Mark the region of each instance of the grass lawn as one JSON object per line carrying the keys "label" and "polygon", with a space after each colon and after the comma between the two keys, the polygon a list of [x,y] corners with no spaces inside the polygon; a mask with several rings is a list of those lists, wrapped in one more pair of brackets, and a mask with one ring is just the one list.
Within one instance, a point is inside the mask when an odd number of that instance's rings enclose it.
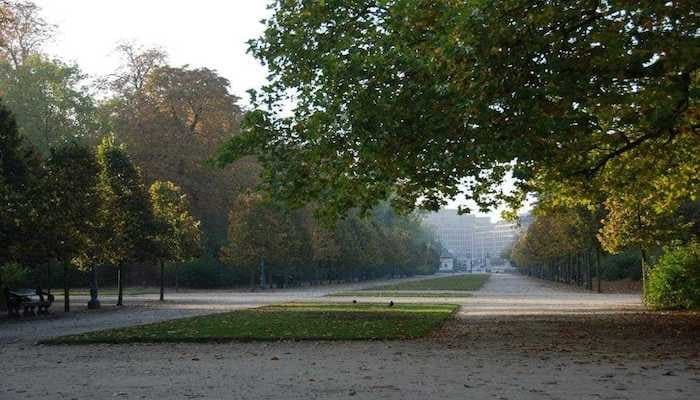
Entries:
{"label": "grass lawn", "polygon": [[183,342],[265,341],[278,340],[381,340],[418,338],[426,335],[453,315],[459,306],[442,304],[395,304],[392,308],[384,304],[334,304],[292,303],[190,318],[137,326],[60,337],[43,341],[43,344],[146,343]]}
{"label": "grass lawn", "polygon": [[488,279],[490,275],[484,274],[468,274],[466,275],[450,276],[431,279],[419,280],[368,288],[367,290],[378,291],[423,291],[427,290],[458,291],[474,291],[480,289]]}
{"label": "grass lawn", "polygon": [[428,298],[432,297],[445,298],[461,298],[474,296],[470,293],[465,291],[454,291],[450,292],[440,291],[419,291],[397,290],[384,291],[370,290],[363,290],[361,291],[351,291],[334,293],[327,295],[330,297],[380,297],[384,298],[401,297],[414,297],[419,298],[423,297]]}

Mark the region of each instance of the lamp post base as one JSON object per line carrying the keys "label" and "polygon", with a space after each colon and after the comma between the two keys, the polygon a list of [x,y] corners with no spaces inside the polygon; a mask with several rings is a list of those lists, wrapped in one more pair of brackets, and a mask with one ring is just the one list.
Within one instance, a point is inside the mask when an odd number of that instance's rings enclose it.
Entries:
{"label": "lamp post base", "polygon": [[87,305],[90,310],[100,309],[101,305],[99,301],[100,300],[94,299],[96,300],[90,300]]}

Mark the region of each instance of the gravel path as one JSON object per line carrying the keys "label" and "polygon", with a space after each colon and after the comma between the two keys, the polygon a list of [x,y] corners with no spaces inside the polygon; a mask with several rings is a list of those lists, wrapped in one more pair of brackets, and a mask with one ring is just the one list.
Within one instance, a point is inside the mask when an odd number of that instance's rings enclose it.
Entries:
{"label": "gravel path", "polygon": [[[635,296],[589,294],[514,275],[495,275],[474,297],[447,299],[463,305],[459,316],[432,337],[414,341],[384,342],[305,342],[100,346],[37,346],[16,336],[35,331],[34,337],[81,331],[97,323],[128,324],[173,317],[296,299],[315,299],[333,289],[316,291],[285,291],[265,294],[223,293],[211,297],[217,300],[207,303],[191,293],[180,299],[154,309],[147,297],[141,306],[92,314],[76,314],[73,322],[61,320],[0,324],[0,337],[5,340],[0,349],[4,372],[0,375],[0,399],[50,398],[55,399],[463,399],[697,399],[700,395],[700,318],[695,314],[653,314],[644,312]],[[427,298],[401,299],[395,301],[445,301]]]}

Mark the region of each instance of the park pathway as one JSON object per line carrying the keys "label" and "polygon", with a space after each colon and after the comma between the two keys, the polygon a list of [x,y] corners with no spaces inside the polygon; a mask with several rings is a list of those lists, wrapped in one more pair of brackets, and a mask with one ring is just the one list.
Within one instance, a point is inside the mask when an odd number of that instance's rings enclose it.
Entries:
{"label": "park pathway", "polygon": [[197,290],[177,292],[166,291],[166,302],[159,302],[157,294],[125,295],[125,307],[115,307],[116,299],[114,295],[100,296],[103,307],[96,311],[87,311],[86,306],[89,297],[83,295],[71,296],[72,312],[67,314],[63,313],[62,295],[51,308],[52,315],[46,316],[8,320],[4,314],[0,319],[0,345],[16,343],[21,344],[33,343],[51,337],[151,323],[167,320],[236,310],[295,301],[325,301],[328,294],[340,291],[358,290],[370,286],[412,280],[429,279],[433,276],[392,280],[384,280],[351,284],[344,284],[277,290],[279,289],[252,292],[248,290]]}
{"label": "park pathway", "polygon": [[4,360],[0,386],[0,399],[56,398],[61,399],[359,399],[423,400],[434,399],[566,400],[571,399],[696,400],[700,391],[700,354],[697,317],[643,312],[638,296],[596,294],[516,275],[494,274],[485,286],[469,298],[412,299],[400,298],[395,301],[453,302],[462,305],[457,317],[430,338],[406,341],[312,342],[56,346],[37,346],[31,341],[44,337],[133,324],[293,300],[350,301],[339,297],[320,298],[331,291],[358,290],[360,286],[250,293],[243,292],[181,293],[160,305],[150,296],[130,297],[125,309],[106,308],[96,313],[76,313],[70,317],[20,322],[0,321],[0,359]]}
{"label": "park pathway", "polygon": [[486,284],[473,297],[464,299],[458,303],[463,306],[458,316],[464,317],[487,316],[563,315],[620,312],[637,312],[643,309],[639,294],[600,294],[573,287],[527,277],[519,274],[492,274]]}

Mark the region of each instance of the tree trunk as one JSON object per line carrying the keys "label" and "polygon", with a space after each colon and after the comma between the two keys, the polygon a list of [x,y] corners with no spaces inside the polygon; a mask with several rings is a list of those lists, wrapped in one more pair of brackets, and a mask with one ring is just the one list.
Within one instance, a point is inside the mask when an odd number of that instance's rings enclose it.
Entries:
{"label": "tree trunk", "polygon": [[69,289],[68,275],[69,267],[67,262],[64,262],[63,280],[64,286],[64,312],[68,313],[69,311],[70,313],[70,291],[69,293],[70,287]]}
{"label": "tree trunk", "polygon": [[123,264],[119,264],[118,269],[117,279],[118,283],[118,297],[117,306],[123,306],[123,283],[124,277]]}
{"label": "tree trunk", "polygon": [[51,294],[52,283],[51,280],[51,264],[50,260],[47,264],[47,293],[50,294]]}
{"label": "tree trunk", "polygon": [[648,256],[646,251],[644,248],[640,248],[641,257],[642,261],[641,266],[642,289],[642,293],[643,297],[646,295],[647,291],[647,284],[648,262]]}
{"label": "tree trunk", "polygon": [[602,293],[601,284],[602,278],[601,274],[602,276],[600,257],[600,248],[596,246],[596,267],[597,287],[597,291],[598,293]]}
{"label": "tree trunk", "polygon": [[160,301],[164,301],[164,281],[165,277],[164,272],[164,262],[161,258],[160,263]]}
{"label": "tree trunk", "polygon": [[588,251],[586,254],[587,276],[588,291],[593,291],[593,281],[592,264],[591,266],[592,260],[591,261],[592,255],[591,251]]}
{"label": "tree trunk", "polygon": [[260,260],[260,287],[261,289],[265,289],[266,284],[265,269],[264,259],[262,257]]}
{"label": "tree trunk", "polygon": [[97,271],[97,267],[93,265],[91,268],[90,279],[90,294],[91,298],[88,303],[88,309],[100,309],[100,303],[98,299]]}
{"label": "tree trunk", "polygon": [[175,292],[179,292],[179,276],[180,266],[178,265],[175,270]]}

